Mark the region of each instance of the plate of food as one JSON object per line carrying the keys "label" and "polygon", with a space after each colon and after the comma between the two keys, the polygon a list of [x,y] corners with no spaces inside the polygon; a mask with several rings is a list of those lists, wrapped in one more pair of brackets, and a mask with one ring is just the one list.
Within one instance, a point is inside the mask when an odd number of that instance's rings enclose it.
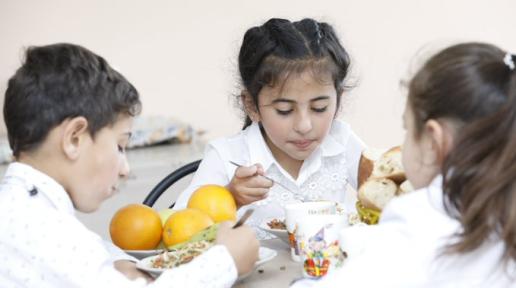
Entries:
{"label": "plate of food", "polygon": [[124,250],[124,252],[134,257],[139,260],[147,257],[156,255],[163,252],[163,249],[153,249],[151,250]]}
{"label": "plate of food", "polygon": [[259,228],[275,236],[283,241],[288,244],[289,243],[289,239],[286,227],[285,220],[275,218],[271,218],[264,221],[260,224]]}
{"label": "plate of food", "polygon": [[[194,242],[187,243],[179,249],[169,251],[165,251],[157,255],[147,257],[142,259],[136,264],[137,268],[146,271],[154,277],[158,277],[164,271],[168,269],[172,269],[181,265],[188,263],[214,245],[213,242],[203,240]],[[276,250],[264,247],[259,247],[259,257],[255,264],[255,268],[256,268],[274,258],[277,254]]]}

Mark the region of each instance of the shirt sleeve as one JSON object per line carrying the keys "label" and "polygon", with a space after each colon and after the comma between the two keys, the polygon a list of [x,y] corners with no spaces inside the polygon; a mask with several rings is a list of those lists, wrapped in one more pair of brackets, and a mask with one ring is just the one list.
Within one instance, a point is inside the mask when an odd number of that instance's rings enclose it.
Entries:
{"label": "shirt sleeve", "polygon": [[188,200],[194,191],[201,186],[207,184],[215,184],[224,186],[228,184],[231,179],[227,172],[224,159],[212,144],[207,144],[203,158],[189,186],[178,196],[174,209],[182,209],[187,207]]}
{"label": "shirt sleeve", "polygon": [[108,241],[104,240],[102,240],[104,245],[106,249],[109,253],[113,262],[121,260],[127,260],[132,262],[136,262],[138,261],[136,258],[131,256],[126,253],[121,249],[112,243]]}

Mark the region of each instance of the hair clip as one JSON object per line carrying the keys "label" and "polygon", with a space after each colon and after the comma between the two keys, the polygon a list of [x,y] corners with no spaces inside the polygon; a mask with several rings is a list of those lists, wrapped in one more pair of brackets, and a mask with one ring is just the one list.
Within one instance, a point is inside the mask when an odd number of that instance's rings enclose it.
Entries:
{"label": "hair clip", "polygon": [[513,59],[513,55],[511,53],[507,53],[504,58],[503,60],[506,66],[507,65],[511,71],[515,69],[515,64]]}

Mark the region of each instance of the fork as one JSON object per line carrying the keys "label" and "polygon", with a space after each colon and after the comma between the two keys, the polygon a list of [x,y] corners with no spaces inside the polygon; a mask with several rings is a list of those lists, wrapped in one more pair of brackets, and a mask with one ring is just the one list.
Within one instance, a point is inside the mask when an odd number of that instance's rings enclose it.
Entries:
{"label": "fork", "polygon": [[245,222],[251,215],[254,211],[254,209],[247,209],[244,214],[235,224],[232,228],[233,229],[237,228],[244,224]]}

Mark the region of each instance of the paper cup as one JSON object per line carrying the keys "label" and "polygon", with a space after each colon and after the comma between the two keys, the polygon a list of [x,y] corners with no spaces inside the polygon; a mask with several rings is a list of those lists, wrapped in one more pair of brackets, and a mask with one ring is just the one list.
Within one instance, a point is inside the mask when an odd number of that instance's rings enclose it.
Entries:
{"label": "paper cup", "polygon": [[319,278],[324,276],[333,269],[342,266],[345,256],[339,245],[339,239],[340,231],[348,225],[347,218],[341,215],[312,215],[303,217],[300,219],[296,233],[297,246],[299,250],[303,265],[303,276],[310,278]]}
{"label": "paper cup", "polygon": [[331,215],[336,213],[336,203],[331,201],[316,201],[312,202],[307,202],[291,204],[285,206],[285,213],[286,217],[285,222],[287,229],[289,240],[289,244],[291,251],[291,256],[292,260],[299,262],[301,261],[300,252],[297,246],[296,239],[296,233],[299,219],[305,216],[316,215]]}

